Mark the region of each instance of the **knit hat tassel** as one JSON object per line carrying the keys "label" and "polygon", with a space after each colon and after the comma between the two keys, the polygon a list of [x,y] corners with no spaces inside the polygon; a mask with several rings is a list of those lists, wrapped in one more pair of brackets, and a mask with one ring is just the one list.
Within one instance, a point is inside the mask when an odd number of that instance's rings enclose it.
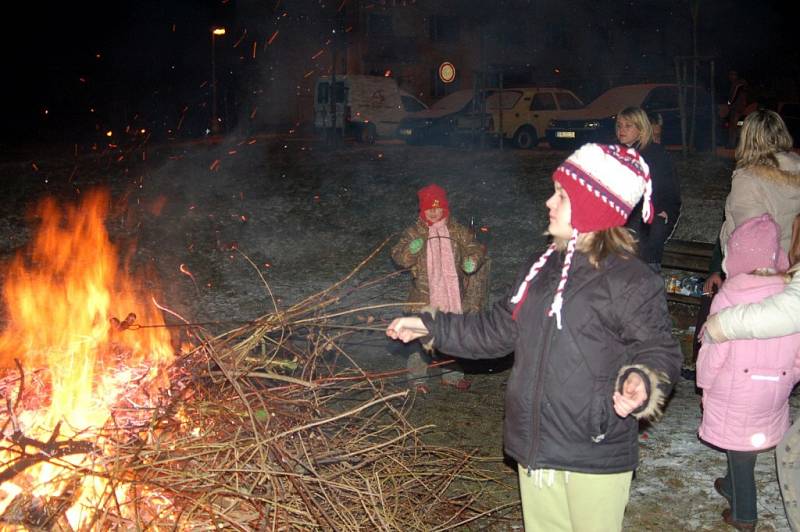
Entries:
{"label": "knit hat tassel", "polygon": [[527,296],[530,283],[547,261],[550,255],[554,252],[556,248],[555,244],[551,244],[547,249],[532,266],[525,278],[518,288],[516,293],[509,301],[515,305],[512,314],[512,319],[516,320],[520,309]]}
{"label": "knit hat tassel", "polygon": [[654,216],[654,207],[652,201],[652,182],[648,175],[648,177],[645,182],[645,186],[642,203],[642,217],[645,223],[652,223]]}
{"label": "knit hat tassel", "polygon": [[561,312],[563,305],[563,293],[568,277],[572,259],[574,254],[578,235],[578,230],[573,228],[571,237],[567,245],[564,262],[561,273],[561,278],[558,284],[555,295],[548,314],[551,318],[555,314],[557,329],[562,330],[562,319]]}

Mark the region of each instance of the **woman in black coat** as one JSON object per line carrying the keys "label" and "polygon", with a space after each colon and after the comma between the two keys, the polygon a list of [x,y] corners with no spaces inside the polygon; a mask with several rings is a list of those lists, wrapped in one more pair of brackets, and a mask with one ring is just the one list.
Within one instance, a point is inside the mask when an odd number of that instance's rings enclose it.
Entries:
{"label": "woman in black coat", "polygon": [[638,256],[656,272],[660,272],[664,246],[674,229],[680,213],[681,202],[680,183],[669,155],[660,144],[654,141],[653,128],[650,120],[645,111],[637,107],[628,107],[618,113],[616,123],[617,138],[621,144],[637,149],[649,167],[653,190],[652,197],[655,213],[655,218],[652,224],[645,224],[637,214],[641,208],[641,204],[636,207],[626,226],[634,231],[638,242]]}

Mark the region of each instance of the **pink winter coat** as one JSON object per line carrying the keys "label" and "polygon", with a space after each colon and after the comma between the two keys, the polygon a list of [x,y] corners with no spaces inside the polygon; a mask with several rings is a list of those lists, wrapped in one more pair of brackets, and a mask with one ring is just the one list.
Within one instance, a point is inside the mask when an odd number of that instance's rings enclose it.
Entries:
{"label": "pink winter coat", "polygon": [[[790,425],[788,398],[793,387],[800,378],[800,333],[771,339],[738,340],[717,344],[703,344],[699,354],[697,364],[697,386],[703,389],[703,415],[698,435],[705,441],[726,450],[751,451],[766,449],[776,445]],[[786,285],[781,276],[764,276],[740,274],[726,281],[712,302],[711,314],[733,305],[756,302],[782,291]]]}

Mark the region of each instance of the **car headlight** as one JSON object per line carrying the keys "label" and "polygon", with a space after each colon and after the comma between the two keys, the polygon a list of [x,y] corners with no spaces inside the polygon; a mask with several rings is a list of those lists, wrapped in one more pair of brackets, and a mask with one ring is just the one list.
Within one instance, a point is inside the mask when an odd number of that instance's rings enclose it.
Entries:
{"label": "car headlight", "polygon": [[596,120],[591,120],[584,123],[584,128],[589,129],[596,129],[600,127],[600,122]]}

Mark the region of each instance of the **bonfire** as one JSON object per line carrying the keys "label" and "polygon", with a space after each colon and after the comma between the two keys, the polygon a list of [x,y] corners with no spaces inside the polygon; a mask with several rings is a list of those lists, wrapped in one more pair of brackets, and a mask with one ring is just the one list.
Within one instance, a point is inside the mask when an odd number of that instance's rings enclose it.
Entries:
{"label": "bonfire", "polygon": [[[100,191],[86,194],[80,204],[62,207],[47,199],[36,212],[39,227],[31,246],[11,261],[3,284],[7,325],[0,338],[0,391],[5,399],[0,416],[0,525],[5,530],[215,530],[447,530],[471,523],[483,527],[507,515],[509,508],[488,508],[480,500],[488,487],[504,489],[492,461],[462,450],[425,445],[420,435],[427,427],[413,427],[406,418],[411,402],[407,391],[392,388],[390,374],[368,375],[349,359],[340,341],[357,330],[385,328],[371,316],[387,305],[348,307],[347,297],[355,292],[351,282],[380,248],[333,286],[283,309],[272,299],[272,312],[218,335],[178,315],[123,267],[104,227],[109,195]],[[266,279],[260,277],[267,294],[271,293]]]}

